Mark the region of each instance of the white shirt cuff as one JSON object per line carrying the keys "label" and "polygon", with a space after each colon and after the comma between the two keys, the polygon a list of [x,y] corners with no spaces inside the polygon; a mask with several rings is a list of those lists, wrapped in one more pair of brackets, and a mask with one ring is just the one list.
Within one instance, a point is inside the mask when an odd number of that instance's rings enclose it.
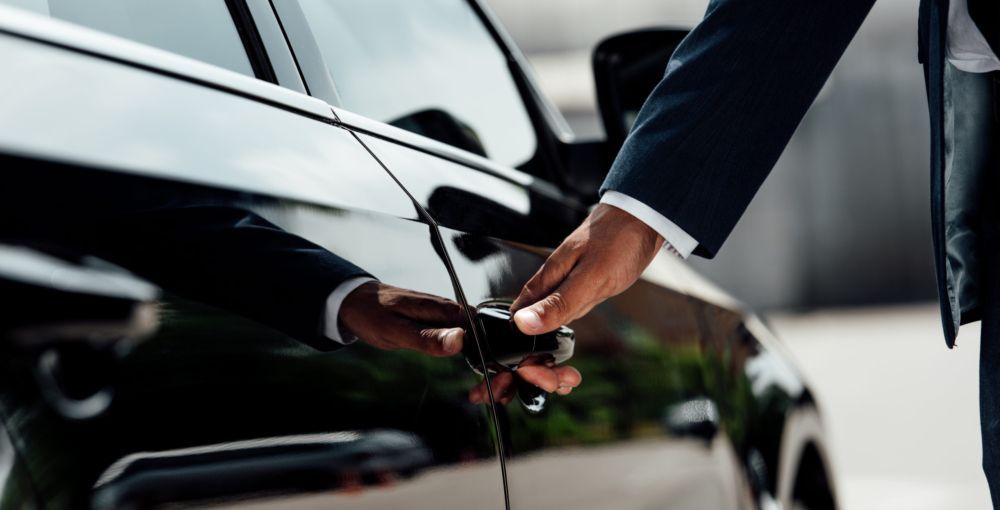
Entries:
{"label": "white shirt cuff", "polygon": [[337,286],[327,299],[325,308],[326,312],[323,318],[324,322],[322,331],[326,337],[338,343],[345,345],[351,344],[358,340],[356,337],[348,338],[342,338],[339,325],[339,312],[344,299],[353,291],[362,285],[369,282],[378,281],[373,278],[365,276],[348,279]]}
{"label": "white shirt cuff", "polygon": [[621,209],[635,217],[654,230],[666,240],[664,247],[671,247],[684,259],[688,258],[698,245],[697,241],[674,223],[655,210],[644,203],[620,192],[608,190],[603,195],[600,202]]}

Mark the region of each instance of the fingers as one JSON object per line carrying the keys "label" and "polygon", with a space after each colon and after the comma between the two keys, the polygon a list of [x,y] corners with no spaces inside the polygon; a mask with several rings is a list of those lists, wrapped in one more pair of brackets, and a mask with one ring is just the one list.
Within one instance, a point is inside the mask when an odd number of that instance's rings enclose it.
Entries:
{"label": "fingers", "polygon": [[422,340],[419,345],[424,349],[422,352],[438,356],[450,356],[461,352],[463,346],[465,331],[461,328],[443,328],[439,329],[423,329],[419,331],[419,336]]}
{"label": "fingers", "polygon": [[431,325],[446,326],[456,326],[465,322],[464,310],[457,302],[441,297],[409,290],[398,289],[400,290],[388,299],[392,312],[417,321]]}
{"label": "fingers", "polygon": [[[493,390],[493,400],[498,403],[503,404],[508,404],[515,394],[515,381],[512,373],[508,372],[502,372],[493,376],[490,387],[491,386]],[[479,404],[486,403],[490,395],[485,379],[469,392],[469,401],[474,404]]]}
{"label": "fingers", "polygon": [[386,320],[380,329],[378,337],[369,341],[374,346],[385,349],[408,349],[439,357],[450,356],[461,352],[464,341],[464,330],[460,328],[431,328],[419,323],[403,318],[394,317]]}
{"label": "fingers", "polygon": [[558,247],[527,283],[523,287],[519,295],[511,305],[511,311],[515,312],[528,305],[536,302],[543,298],[561,283],[571,271],[578,258],[576,252],[569,247],[568,240]]}
{"label": "fingers", "polygon": [[559,381],[559,388],[555,391],[561,395],[567,395],[576,387],[580,385],[582,381],[582,376],[578,370],[571,366],[563,366],[554,368]]}
{"label": "fingers", "polygon": [[570,366],[549,367],[545,366],[521,366],[516,373],[526,381],[550,393],[554,392],[563,395],[570,393],[572,389],[580,385],[582,381],[582,376],[578,370]]}
{"label": "fingers", "polygon": [[515,395],[516,389],[514,374],[509,372],[502,372],[493,377],[492,384],[492,392],[494,401],[504,406],[511,401]]}
{"label": "fingers", "polygon": [[555,329],[560,325],[578,318],[605,299],[625,290],[636,281],[664,243],[664,239],[655,230],[627,212],[606,204],[599,204],[576,230],[568,236],[537,273],[529,280],[512,306],[515,322],[525,334],[541,334]]}
{"label": "fingers", "polygon": [[542,365],[540,366],[520,366],[516,373],[526,381],[540,388],[549,393],[554,392],[559,389],[559,379],[557,374],[553,368]]}
{"label": "fingers", "polygon": [[[549,393],[556,393],[560,395],[567,395],[582,382],[582,376],[578,370],[570,366],[553,366],[549,363],[538,365],[523,365],[515,372],[504,372],[494,375],[491,381],[493,401],[503,405],[508,404],[516,394],[516,381],[513,377],[517,376]],[[490,393],[484,380],[469,392],[469,401],[474,404],[486,403],[489,399]]]}
{"label": "fingers", "polygon": [[596,304],[595,298],[600,284],[604,279],[599,275],[593,275],[591,271],[586,270],[581,266],[577,266],[568,276],[554,291],[533,304],[517,311],[514,315],[514,322],[523,333],[530,335],[538,335],[552,331],[564,324],[568,323],[582,315]]}
{"label": "fingers", "polygon": [[487,393],[487,387],[485,379],[482,381],[470,391],[468,396],[469,400],[472,404],[480,404],[485,402]]}

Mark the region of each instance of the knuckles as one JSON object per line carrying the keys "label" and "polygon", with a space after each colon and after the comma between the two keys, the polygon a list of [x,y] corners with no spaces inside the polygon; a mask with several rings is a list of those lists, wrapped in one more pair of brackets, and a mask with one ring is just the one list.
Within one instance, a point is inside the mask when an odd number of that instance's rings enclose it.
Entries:
{"label": "knuckles", "polygon": [[541,317],[543,321],[548,322],[567,315],[569,311],[569,305],[562,293],[556,291],[542,301],[542,310]]}

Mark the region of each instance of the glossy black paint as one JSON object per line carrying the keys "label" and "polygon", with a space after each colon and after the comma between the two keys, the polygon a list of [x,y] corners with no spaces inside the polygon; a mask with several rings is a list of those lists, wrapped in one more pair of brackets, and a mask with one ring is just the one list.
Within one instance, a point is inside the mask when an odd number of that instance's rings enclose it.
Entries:
{"label": "glossy black paint", "polygon": [[[37,355],[11,342],[13,327],[5,327],[0,351],[0,441],[0,469],[0,508],[142,508],[174,502],[215,508],[322,507],[351,508],[750,508],[799,500],[821,509],[835,504],[814,402],[799,376],[761,323],[677,261],[662,255],[635,286],[569,326],[577,337],[571,363],[582,371],[585,383],[570,395],[503,405],[469,405],[465,393],[481,380],[462,357],[440,359],[355,345],[338,349],[315,334],[316,326],[254,302],[282,296],[273,268],[261,255],[272,243],[228,243],[225,227],[206,239],[218,248],[185,256],[182,247],[198,232],[205,208],[226,211],[289,242],[309,244],[359,266],[387,283],[453,298],[470,307],[512,298],[584,212],[571,176],[590,182],[600,146],[563,142],[556,121],[523,69],[521,59],[484,6],[472,1],[471,8],[504,51],[539,137],[539,155],[525,174],[383,125],[201,70],[157,72],[158,59],[136,67],[123,57],[107,58],[16,38],[0,30],[0,49],[41,64],[26,74],[0,74],[0,92],[32,106],[0,105],[9,128],[0,127],[0,160],[7,171],[0,204],[0,244],[30,248],[89,272],[94,256],[165,290],[155,302],[157,330],[140,336],[114,364],[114,397],[105,411],[85,418],[68,416],[48,399],[36,378]],[[335,90],[298,17],[281,1],[269,12],[292,45],[286,54],[272,28],[257,30],[280,83],[292,56],[312,94],[336,105]],[[11,83],[67,82],[58,73],[72,67],[77,85],[39,99],[31,87],[11,88]],[[502,339],[495,326],[469,335],[470,359]],[[212,131],[212,111],[248,121]],[[269,11],[253,1],[246,22],[264,23]],[[162,99],[151,106],[127,93],[137,87]],[[58,321],[57,311],[38,304],[33,313]],[[217,274],[256,265],[223,283]],[[88,133],[88,119],[100,119],[102,130]],[[143,126],[177,126],[150,133]],[[201,256],[230,251],[244,256]]]}
{"label": "glossy black paint", "polygon": [[[576,350],[571,362],[584,373],[584,384],[568,396],[550,398],[541,414],[531,413],[516,405],[502,410],[512,506],[516,508],[606,508],[624,504],[642,507],[656,504],[672,508],[737,508],[754,506],[765,490],[733,470],[755,446],[745,437],[759,426],[753,416],[755,402],[741,359],[734,359],[729,341],[714,345],[706,335],[703,317],[715,308],[695,298],[645,281],[597,308],[586,317],[569,325],[577,333]],[[495,248],[489,257],[456,262],[469,299],[512,298],[520,289],[520,284],[538,268],[544,258],[515,244],[485,240]],[[706,435],[698,417],[684,417],[689,423],[663,423],[678,407],[695,401],[710,402],[718,409],[720,426]],[[539,486],[565,487],[573,490],[538,492]],[[452,240],[463,239],[464,234],[452,233]],[[759,349],[751,343],[745,349]]]}
{"label": "glossy black paint", "polygon": [[[327,229],[344,237],[330,242],[386,280],[440,294],[449,294],[450,279],[427,241],[427,225],[361,213],[350,214],[261,197],[70,167],[7,161],[35,178],[14,180],[5,204],[23,219],[6,229],[8,241],[58,247],[60,254],[92,253],[160,282],[169,293],[159,303],[160,330],[128,354],[119,365],[114,403],[107,413],[85,421],[66,419],[39,397],[42,388],[13,382],[32,377],[31,359],[5,358],[5,388],[19,387],[25,394],[6,393],[11,430],[26,442],[45,499],[54,507],[79,508],[89,497],[89,487],[116,462],[140,451],[171,455],[174,450],[241,441],[273,440],[281,443],[304,434],[365,434],[382,431],[415,436],[433,462],[398,470],[388,463],[378,474],[336,473],[327,465],[322,484],[307,463],[292,464],[286,459],[278,474],[267,472],[265,479],[279,480],[277,488],[256,483],[251,471],[229,484],[203,486],[214,460],[203,456],[189,466],[172,464],[173,475],[187,477],[187,485],[203,485],[187,490],[183,481],[164,497],[179,499],[241,496],[249,487],[285,491],[333,489],[344,483],[342,477],[358,475],[360,482],[376,484],[388,477],[414,473],[429,466],[496,458],[486,411],[465,403],[464,394],[478,379],[459,359],[431,360],[412,355],[387,353],[358,346],[326,356],[304,344],[315,342],[307,332],[279,331],[189,298],[232,309],[241,306],[222,295],[204,292],[196,282],[185,283],[182,272],[206,275],[189,261],[166,256],[167,248],[108,221],[109,215],[141,196],[141,203],[156,203],[156,197],[173,198],[179,211],[191,211],[192,203],[232,204],[317,241]],[[155,496],[143,493],[157,488],[131,482],[128,474],[118,477],[111,493],[124,492],[125,496],[109,496],[106,489],[93,498],[157,503]],[[186,229],[172,213],[157,216],[172,218],[154,224],[126,212],[125,218],[157,237],[175,235],[162,229],[170,223],[182,228],[169,242],[185,241]],[[392,238],[375,245],[350,244],[351,231],[392,231]],[[30,203],[43,195],[77,213],[72,221],[60,217],[64,209],[32,208]],[[238,296],[266,290],[255,281],[233,282],[234,288],[218,290]],[[132,477],[157,479],[160,466],[134,465]],[[398,268],[389,246],[396,243],[409,254],[407,268]],[[48,182],[77,183],[59,197],[46,190]],[[275,454],[260,452],[228,471],[238,471]],[[284,319],[246,311],[241,312],[280,328]],[[41,453],[52,448],[76,452],[72,460]],[[101,208],[86,210],[72,195],[88,201],[100,197]],[[498,478],[478,490],[502,496]],[[332,450],[353,445],[338,443],[324,447]],[[379,384],[364,374],[381,373]],[[210,257],[197,264],[215,264]],[[250,246],[244,256],[255,257]]]}
{"label": "glossy black paint", "polygon": [[482,330],[482,337],[488,339],[485,347],[487,358],[487,367],[477,366],[474,360],[469,362],[480,372],[514,371],[522,361],[531,356],[535,356],[550,359],[556,363],[563,363],[572,358],[575,344],[575,334],[570,328],[563,326],[556,330],[545,334],[529,336],[520,332],[511,320],[510,302],[488,302],[477,306],[477,326]]}

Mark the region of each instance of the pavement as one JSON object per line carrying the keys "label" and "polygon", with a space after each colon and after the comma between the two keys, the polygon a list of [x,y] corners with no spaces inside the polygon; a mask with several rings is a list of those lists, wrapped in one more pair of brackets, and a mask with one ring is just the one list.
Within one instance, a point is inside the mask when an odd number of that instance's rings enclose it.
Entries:
{"label": "pavement", "polygon": [[841,507],[845,510],[991,509],[988,490],[980,469],[981,455],[978,415],[978,378],[979,324],[963,326],[955,350],[948,350],[943,341],[936,303],[923,305],[828,311],[802,314],[778,314],[769,316],[771,326],[789,348],[818,397],[830,442]]}

